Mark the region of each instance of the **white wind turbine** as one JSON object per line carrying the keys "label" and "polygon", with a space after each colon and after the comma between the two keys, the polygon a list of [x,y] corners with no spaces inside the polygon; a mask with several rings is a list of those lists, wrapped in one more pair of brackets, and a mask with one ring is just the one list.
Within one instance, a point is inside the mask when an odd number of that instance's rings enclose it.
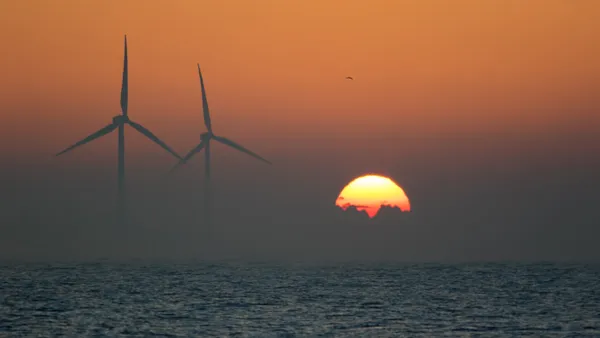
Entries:
{"label": "white wind turbine", "polygon": [[207,132],[200,134],[200,143],[194,148],[169,171],[172,172],[182,164],[186,163],[189,160],[197,153],[205,149],[205,185],[204,189],[205,195],[205,214],[208,223],[210,221],[210,145],[212,140],[216,141],[245,153],[257,159],[272,165],[272,163],[262,157],[227,138],[215,135],[212,128],[208,104],[202,74],[198,63],[198,70],[200,82],[203,104],[203,112],[204,122],[207,129]]}
{"label": "white wind turbine", "polygon": [[125,207],[125,144],[124,133],[125,125],[128,124],[136,130],[156,143],[177,158],[180,159],[182,158],[150,131],[141,125],[129,119],[128,114],[128,68],[127,39],[125,35],[124,50],[124,61],[120,104],[122,110],[121,114],[114,117],[112,123],[106,126],[57,154],[56,156],[63,154],[79,146],[83,145],[107,134],[118,128],[118,208],[120,217],[124,215]]}

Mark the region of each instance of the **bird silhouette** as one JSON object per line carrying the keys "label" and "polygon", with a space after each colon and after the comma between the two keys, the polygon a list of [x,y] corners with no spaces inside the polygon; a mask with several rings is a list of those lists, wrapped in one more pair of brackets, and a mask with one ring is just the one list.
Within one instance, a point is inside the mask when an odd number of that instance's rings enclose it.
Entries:
{"label": "bird silhouette", "polygon": [[353,77],[348,76],[344,79],[350,80],[354,80]]}

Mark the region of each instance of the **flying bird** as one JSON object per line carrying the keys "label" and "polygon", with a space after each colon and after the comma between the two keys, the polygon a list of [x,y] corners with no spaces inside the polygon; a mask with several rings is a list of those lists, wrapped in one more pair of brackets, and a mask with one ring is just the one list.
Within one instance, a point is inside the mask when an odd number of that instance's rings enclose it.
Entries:
{"label": "flying bird", "polygon": [[55,156],[61,155],[71,150],[110,133],[118,128],[118,204],[119,216],[122,217],[124,210],[125,178],[125,169],[124,164],[125,160],[124,137],[124,127],[127,124],[157,144],[175,157],[181,160],[181,157],[150,131],[141,125],[131,120],[128,115],[128,66],[127,39],[125,35],[124,50],[124,61],[120,104],[122,113],[114,117],[111,123],[85,138],[62,151]]}
{"label": "flying bird", "polygon": [[207,99],[202,74],[198,63],[198,71],[201,89],[201,93],[203,102],[203,112],[204,122],[207,132],[200,134],[200,143],[194,148],[171,169],[170,173],[189,160],[197,153],[198,153],[204,149],[205,161],[205,214],[207,218],[207,224],[210,220],[209,212],[210,196],[210,189],[209,185],[210,179],[210,145],[212,141],[216,141],[245,153],[268,164],[272,164],[271,162],[258,155],[229,139],[224,137],[215,135],[213,132]]}
{"label": "flying bird", "polygon": [[348,76],[344,79],[350,80],[354,80],[353,77],[349,76]]}

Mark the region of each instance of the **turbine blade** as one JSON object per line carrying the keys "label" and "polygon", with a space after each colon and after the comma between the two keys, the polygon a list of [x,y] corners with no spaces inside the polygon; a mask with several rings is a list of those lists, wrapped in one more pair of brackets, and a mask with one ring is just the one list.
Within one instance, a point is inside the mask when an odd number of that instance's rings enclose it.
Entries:
{"label": "turbine blade", "polygon": [[203,149],[205,145],[204,141],[203,141],[195,147],[169,171],[169,174],[175,171],[181,165],[185,163],[192,158],[195,154],[199,152]]}
{"label": "turbine blade", "polygon": [[176,163],[174,167],[166,174],[168,175],[172,174],[175,170],[179,168],[184,162],[180,161]]}
{"label": "turbine blade", "polygon": [[238,144],[224,137],[214,136],[213,137],[214,139],[222,143],[238,150],[256,158],[269,164],[273,164],[271,162],[258,155]]}
{"label": "turbine blade", "polygon": [[166,150],[174,156],[179,159],[181,159],[182,158],[167,145],[156,136],[147,129],[141,125],[130,120],[127,123],[131,125],[136,130],[150,139]]}
{"label": "turbine blade", "polygon": [[123,115],[127,115],[128,105],[128,65],[127,42],[127,38],[125,34],[124,51],[124,61],[122,81],[121,98],[120,102],[122,110]]}
{"label": "turbine blade", "polygon": [[202,150],[204,148],[205,144],[205,142],[203,141],[199,144],[186,155],[180,162],[182,162],[184,163],[191,159],[191,157]]}
{"label": "turbine blade", "polygon": [[199,64],[198,62],[198,70],[200,81],[202,95],[203,105],[203,112],[205,125],[208,131],[212,133],[212,128],[209,110],[203,79]]}
{"label": "turbine blade", "polygon": [[85,144],[95,139],[105,135],[111,132],[117,128],[119,124],[110,124],[90,135],[78,142],[57,154],[55,155],[58,156],[67,152],[77,147]]}

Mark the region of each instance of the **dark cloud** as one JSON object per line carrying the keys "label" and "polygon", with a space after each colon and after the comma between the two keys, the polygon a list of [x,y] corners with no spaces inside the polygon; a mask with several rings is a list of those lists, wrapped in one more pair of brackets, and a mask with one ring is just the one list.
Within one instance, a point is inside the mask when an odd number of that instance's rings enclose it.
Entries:
{"label": "dark cloud", "polygon": [[355,209],[362,208],[367,208],[371,207],[367,205],[354,204],[348,203],[346,203],[340,206],[343,210],[344,209],[351,207]]}

